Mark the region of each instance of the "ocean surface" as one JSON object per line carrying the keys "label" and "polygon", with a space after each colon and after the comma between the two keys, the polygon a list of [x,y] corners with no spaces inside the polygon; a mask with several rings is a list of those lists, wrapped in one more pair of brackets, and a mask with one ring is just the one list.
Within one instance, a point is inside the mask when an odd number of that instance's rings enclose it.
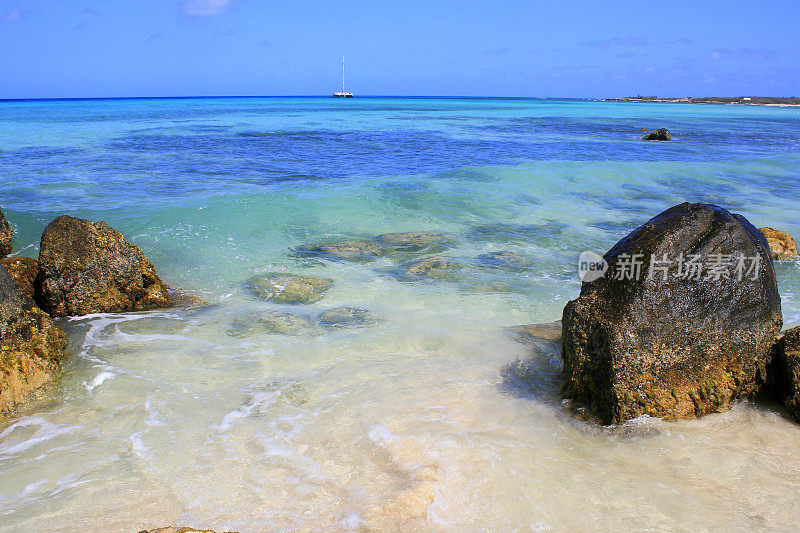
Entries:
{"label": "ocean surface", "polygon": [[[512,326],[559,320],[564,303],[578,295],[577,257],[585,249],[603,253],[631,230],[666,208],[684,201],[711,202],[747,217],[757,227],[768,226],[800,236],[800,108],[508,99],[316,98],[219,98],[0,102],[0,207],[16,229],[14,254],[36,257],[41,230],[60,213],[109,222],[146,253],[167,285],[191,291],[213,305],[201,308],[100,315],[63,320],[71,355],[62,378],[47,396],[0,429],[0,531],[137,531],[148,526],[181,525],[238,531],[423,530],[743,530],[790,531],[800,523],[800,425],[789,423],[775,406],[743,401],[727,412],[685,422],[638,419],[615,429],[576,419],[559,399],[560,359],[557,348],[518,343]],[[298,253],[305,244],[407,231],[448,232],[456,241],[441,253],[460,267],[445,276],[409,280],[397,269],[414,254],[352,262]],[[319,302],[305,305],[278,304],[258,299],[247,290],[248,277],[269,272],[322,276],[335,283]],[[358,327],[314,328],[294,334],[274,333],[248,321],[256,312],[287,311],[314,318],[338,305],[364,309],[375,319]],[[776,263],[786,328],[800,324],[800,263]],[[514,252],[528,261],[524,269],[486,259],[491,252]],[[642,142],[640,128],[671,130],[671,143]]]}

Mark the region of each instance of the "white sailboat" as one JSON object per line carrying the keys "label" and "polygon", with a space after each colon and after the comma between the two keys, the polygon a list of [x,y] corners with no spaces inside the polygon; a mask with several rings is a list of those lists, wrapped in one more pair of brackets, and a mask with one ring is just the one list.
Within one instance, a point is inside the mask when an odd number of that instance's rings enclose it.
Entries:
{"label": "white sailboat", "polygon": [[353,98],[353,93],[351,92],[345,91],[345,75],[344,54],[342,57],[342,90],[333,93],[332,97],[343,98]]}

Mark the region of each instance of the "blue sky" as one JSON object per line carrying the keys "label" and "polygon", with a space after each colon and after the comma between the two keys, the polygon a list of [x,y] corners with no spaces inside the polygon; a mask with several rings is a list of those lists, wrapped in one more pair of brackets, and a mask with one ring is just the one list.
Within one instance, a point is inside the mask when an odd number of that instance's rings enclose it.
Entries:
{"label": "blue sky", "polygon": [[617,2],[524,1],[346,0],[309,1],[233,0],[0,0],[0,98],[222,95],[327,95],[339,86],[340,55],[347,56],[348,88],[358,95],[453,95],[563,97],[605,97],[641,94],[665,96],[748,95],[800,96],[800,5],[794,0],[778,2],[727,1]]}

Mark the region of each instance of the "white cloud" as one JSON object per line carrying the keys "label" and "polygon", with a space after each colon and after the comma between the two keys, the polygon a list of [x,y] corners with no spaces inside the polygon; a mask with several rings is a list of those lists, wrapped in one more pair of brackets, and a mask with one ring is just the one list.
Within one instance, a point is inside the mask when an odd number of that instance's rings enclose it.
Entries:
{"label": "white cloud", "polygon": [[183,5],[183,11],[188,15],[196,17],[209,17],[218,15],[227,11],[232,0],[186,0]]}
{"label": "white cloud", "polygon": [[23,16],[22,10],[18,8],[13,8],[0,18],[0,21],[5,22],[16,22],[21,20]]}

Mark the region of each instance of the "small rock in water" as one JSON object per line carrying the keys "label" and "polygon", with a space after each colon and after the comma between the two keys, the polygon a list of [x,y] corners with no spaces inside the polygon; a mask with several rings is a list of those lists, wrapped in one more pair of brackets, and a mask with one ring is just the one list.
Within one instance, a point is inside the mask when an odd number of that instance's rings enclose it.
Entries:
{"label": "small rock in water", "polygon": [[551,245],[563,245],[563,233],[568,225],[554,221],[548,221],[542,224],[493,223],[477,226],[470,230],[469,235],[473,240],[525,244],[536,243]]}
{"label": "small rock in water", "polygon": [[443,277],[451,274],[460,267],[454,259],[442,256],[433,256],[406,263],[399,268],[399,272],[402,277],[409,279],[417,279],[425,277]]}
{"label": "small rock in water", "polygon": [[38,271],[38,262],[36,259],[27,257],[7,257],[0,259],[0,265],[4,266],[14,280],[31,298],[35,298],[35,281]]}
{"label": "small rock in water", "polygon": [[530,259],[518,253],[507,251],[500,251],[496,252],[492,252],[479,255],[477,259],[482,263],[489,266],[502,268],[515,269],[525,269],[530,267],[534,264]]}
{"label": "small rock in water", "polygon": [[358,239],[346,239],[348,240],[337,241],[325,244],[311,245],[307,245],[299,247],[298,252],[323,256],[335,259],[364,262],[371,261],[383,254],[383,248],[376,242],[372,240]]}
{"label": "small rock in water", "polygon": [[517,340],[522,343],[526,344],[536,342],[561,342],[562,334],[562,325],[561,321],[553,321],[555,322],[524,325],[513,328],[517,333]]}
{"label": "small rock in water", "polygon": [[798,258],[798,250],[797,245],[792,236],[787,233],[775,230],[771,228],[765,227],[758,230],[763,233],[767,240],[773,259],[777,260],[794,259]]}
{"label": "small rock in water", "polygon": [[173,305],[178,308],[182,308],[191,309],[211,306],[212,305],[201,297],[186,290],[168,287],[168,292],[173,302]]}
{"label": "small rock in water", "polygon": [[322,299],[324,294],[333,284],[332,280],[325,278],[287,274],[272,273],[251,277],[246,284],[249,291],[255,296],[263,299],[281,303],[306,304],[316,302]]}
{"label": "small rock in water", "polygon": [[375,239],[383,245],[388,252],[418,252],[423,251],[430,252],[439,251],[450,247],[455,244],[457,240],[455,236],[448,233],[426,232],[405,232],[401,233],[389,233],[380,235]]}
{"label": "small rock in water", "polygon": [[337,307],[322,313],[318,319],[319,324],[324,327],[332,329],[345,328],[360,328],[373,326],[381,321],[381,318],[364,309],[351,307]]}
{"label": "small rock in water", "polygon": [[0,211],[0,256],[4,257],[10,253],[12,249],[13,230],[9,222],[5,218],[1,210]]}
{"label": "small rock in water", "polygon": [[253,313],[237,318],[231,322],[231,328],[227,331],[230,336],[238,337],[250,334],[256,334],[263,333],[270,334],[299,335],[313,330],[313,324],[309,317],[286,311],[267,311],[263,312]]}
{"label": "small rock in water", "polygon": [[643,140],[668,141],[671,139],[671,133],[666,129],[662,128],[651,132],[647,134],[643,137]]}

